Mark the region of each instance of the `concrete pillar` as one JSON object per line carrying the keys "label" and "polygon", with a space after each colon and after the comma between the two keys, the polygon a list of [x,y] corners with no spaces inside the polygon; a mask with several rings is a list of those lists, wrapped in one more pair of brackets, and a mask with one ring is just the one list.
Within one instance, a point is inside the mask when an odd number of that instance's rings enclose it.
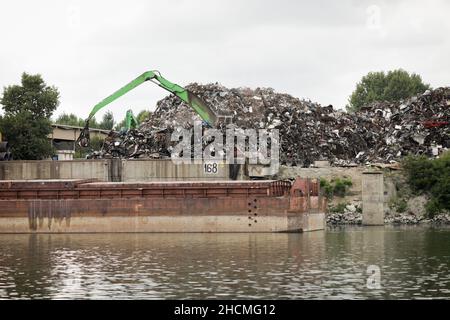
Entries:
{"label": "concrete pillar", "polygon": [[114,182],[121,182],[122,180],[122,163],[121,159],[117,158],[112,158],[114,159],[110,159],[109,166],[110,164],[109,181]]}
{"label": "concrete pillar", "polygon": [[365,225],[384,225],[384,212],[383,208],[384,198],[384,192],[383,173],[378,171],[367,171],[363,172],[362,187],[362,199],[363,203],[362,224]]}

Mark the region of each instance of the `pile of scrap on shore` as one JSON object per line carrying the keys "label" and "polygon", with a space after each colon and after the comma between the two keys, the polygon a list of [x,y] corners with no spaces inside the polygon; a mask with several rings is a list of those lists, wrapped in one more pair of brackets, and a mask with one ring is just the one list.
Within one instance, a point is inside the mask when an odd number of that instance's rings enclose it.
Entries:
{"label": "pile of scrap on shore", "polygon": [[[379,102],[370,104],[353,113],[349,113],[306,100],[302,100],[287,94],[278,93],[270,88],[236,88],[230,89],[216,83],[204,85],[193,83],[186,87],[205,101],[217,114],[231,117],[234,125],[243,129],[278,129],[280,136],[280,164],[306,167],[311,166],[315,161],[325,160],[336,166],[357,165],[376,163],[395,163],[407,155],[425,155],[429,157],[435,157],[450,148],[450,86],[429,90],[420,95],[398,103]],[[90,154],[89,158],[164,158],[169,157],[174,143],[170,141],[170,135],[176,127],[191,128],[194,120],[201,120],[189,106],[174,95],[170,95],[158,102],[156,109],[148,120],[137,129],[124,132],[112,132],[105,141],[102,150]]]}

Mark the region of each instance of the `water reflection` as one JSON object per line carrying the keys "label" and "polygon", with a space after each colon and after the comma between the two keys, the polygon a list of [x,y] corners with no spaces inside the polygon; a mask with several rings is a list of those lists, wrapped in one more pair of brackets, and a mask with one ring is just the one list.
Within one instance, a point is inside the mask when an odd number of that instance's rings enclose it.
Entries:
{"label": "water reflection", "polygon": [[[0,235],[0,298],[76,298],[80,299],[125,298],[161,299],[178,298],[274,298],[278,299],[321,298],[333,299],[396,298],[432,297],[437,298],[450,298],[450,230],[414,227],[406,228],[373,227],[337,229],[301,234],[144,234]],[[381,272],[381,289],[367,289],[367,268],[370,264],[378,266]]]}

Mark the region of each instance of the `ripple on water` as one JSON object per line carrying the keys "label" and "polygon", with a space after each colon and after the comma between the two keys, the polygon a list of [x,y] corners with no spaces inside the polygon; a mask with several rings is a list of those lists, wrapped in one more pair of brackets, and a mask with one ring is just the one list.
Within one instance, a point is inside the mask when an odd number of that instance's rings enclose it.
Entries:
{"label": "ripple on water", "polygon": [[[335,299],[361,299],[450,298],[450,229],[439,229],[415,228],[399,229],[387,228],[352,228],[305,234],[143,234],[85,235],[0,235],[0,298],[26,299],[30,298],[77,299],[166,299],[183,298],[212,299],[216,298]],[[368,289],[367,282],[369,264],[380,267],[381,289]]]}

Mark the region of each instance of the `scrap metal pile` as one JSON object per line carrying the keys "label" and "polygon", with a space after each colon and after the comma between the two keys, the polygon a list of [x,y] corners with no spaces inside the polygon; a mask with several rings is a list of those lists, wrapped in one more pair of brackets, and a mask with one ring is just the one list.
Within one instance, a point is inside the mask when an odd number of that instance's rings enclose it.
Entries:
{"label": "scrap metal pile", "polygon": [[[231,116],[233,124],[242,129],[279,129],[281,142],[280,151],[280,160],[282,164],[301,166],[309,166],[317,160],[327,160],[334,165],[344,165],[378,163],[392,163],[409,154],[422,154],[433,157],[450,147],[450,88],[438,88],[400,103],[374,103],[363,108],[357,113],[348,113],[315,103],[279,93],[269,88],[258,88],[254,90],[247,88],[230,89],[218,84],[201,85],[194,83],[185,87],[199,96],[219,115]],[[145,157],[158,158],[170,156],[171,147],[170,134],[177,127],[191,128],[193,121],[201,119],[188,106],[175,96],[171,95],[159,101],[156,109],[149,120],[141,125],[139,129],[121,133],[113,133],[107,138],[101,151],[91,155],[91,157],[115,157],[134,158]]]}

